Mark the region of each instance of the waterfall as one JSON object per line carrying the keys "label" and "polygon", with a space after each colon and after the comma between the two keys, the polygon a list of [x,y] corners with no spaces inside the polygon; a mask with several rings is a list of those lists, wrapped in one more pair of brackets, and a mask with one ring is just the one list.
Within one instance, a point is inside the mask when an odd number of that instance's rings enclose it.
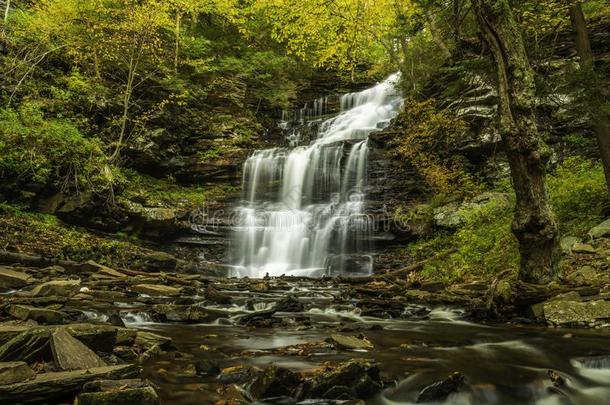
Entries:
{"label": "waterfall", "polygon": [[[276,148],[256,151],[246,160],[243,170],[242,201],[236,210],[238,223],[235,227],[232,276],[255,277],[286,275],[315,276],[344,274],[359,275],[370,274],[373,268],[371,253],[372,222],[365,213],[368,157],[368,135],[385,127],[397,113],[403,101],[394,88],[399,74],[395,74],[368,90],[341,95],[339,113],[329,118],[329,98],[324,97],[307,104],[294,114],[282,113],[283,119],[294,121],[291,128],[285,121],[280,126],[286,131],[289,148]],[[314,138],[309,145],[303,146],[303,133],[306,128],[315,128]]]}

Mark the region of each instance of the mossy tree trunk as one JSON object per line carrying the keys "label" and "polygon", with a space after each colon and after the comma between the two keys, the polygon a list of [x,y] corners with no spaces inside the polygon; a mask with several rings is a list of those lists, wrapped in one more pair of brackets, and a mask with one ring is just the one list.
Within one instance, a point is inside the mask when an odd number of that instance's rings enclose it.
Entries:
{"label": "mossy tree trunk", "polygon": [[577,1],[570,6],[570,16],[573,29],[576,35],[575,42],[577,54],[579,56],[581,69],[586,71],[591,79],[590,87],[585,89],[587,96],[587,100],[591,124],[596,135],[597,141],[606,179],[608,189],[610,192],[610,121],[607,112],[604,108],[605,98],[604,92],[605,84],[605,80],[599,78],[595,71],[593,52],[591,48],[588,31],[584,14],[582,10],[581,3]]}
{"label": "mossy tree trunk", "polygon": [[499,125],[506,154],[510,165],[512,181],[516,196],[516,206],[512,229],[518,241],[521,258],[520,279],[527,282],[538,283],[547,283],[554,279],[559,271],[560,254],[558,229],[550,206],[545,184],[545,173],[550,151],[543,141],[537,129],[535,110],[535,91],[534,74],[529,62],[522,36],[507,0],[472,0],[480,30],[493,54],[497,67],[497,81],[499,101]]}

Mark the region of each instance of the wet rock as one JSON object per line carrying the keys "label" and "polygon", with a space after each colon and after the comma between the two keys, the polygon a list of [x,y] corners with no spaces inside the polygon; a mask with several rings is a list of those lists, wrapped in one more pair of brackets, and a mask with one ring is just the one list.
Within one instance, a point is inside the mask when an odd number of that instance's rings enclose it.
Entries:
{"label": "wet rock", "polygon": [[158,318],[168,322],[193,322],[197,323],[204,322],[209,319],[208,313],[201,307],[194,305],[183,305],[161,304],[153,305],[153,310]]}
{"label": "wet rock", "polygon": [[270,327],[274,323],[272,319],[273,315],[276,313],[276,309],[273,308],[268,310],[260,311],[245,315],[239,318],[239,323],[250,326],[261,327]]}
{"label": "wet rock", "polygon": [[590,254],[594,254],[596,253],[596,249],[592,246],[589,244],[579,243],[575,243],[572,247],[572,249],[571,249],[573,253]]}
{"label": "wet rock", "polygon": [[103,367],[107,364],[94,352],[78,340],[73,337],[63,328],[57,328],[51,335],[51,348],[55,362],[58,368],[65,371]]}
{"label": "wet rock", "polygon": [[604,237],[610,235],[610,219],[608,219],[603,222],[589,230],[588,235],[592,238],[597,238]]}
{"label": "wet rock", "polygon": [[80,287],[81,282],[79,278],[78,280],[55,280],[44,283],[36,286],[31,290],[29,295],[36,297],[54,296],[67,297],[71,296],[77,293]]}
{"label": "wet rock", "polygon": [[285,396],[292,396],[294,392],[299,385],[301,381],[300,377],[296,374],[289,370],[273,366],[266,369],[256,377],[249,387],[250,394],[255,398],[265,398]]}
{"label": "wet rock", "polygon": [[544,316],[548,324],[559,326],[580,326],[599,323],[610,320],[610,302],[601,300],[582,302],[563,300],[547,301],[544,305]]}
{"label": "wet rock", "polygon": [[155,345],[159,346],[162,350],[166,350],[171,348],[172,343],[172,339],[168,337],[163,336],[149,332],[142,331],[138,331],[135,340],[135,344],[139,346],[147,349],[151,349]]}
{"label": "wet rock", "polygon": [[304,312],[305,308],[304,304],[291,295],[290,295],[277,302],[273,309],[278,312]]}
{"label": "wet rock", "polygon": [[17,383],[29,380],[35,377],[35,373],[25,362],[19,361],[13,362],[4,362],[0,363],[0,385],[5,385]]}
{"label": "wet rock", "polygon": [[346,391],[340,390],[341,399],[355,399],[360,398],[364,399],[373,396],[381,390],[383,385],[380,376],[380,372],[376,365],[364,360],[352,360],[336,367],[328,366],[324,369],[316,376],[306,381],[302,386],[299,398],[323,398],[336,399],[330,397],[338,394],[336,387],[349,387],[349,394],[353,397],[349,398],[345,397]]}
{"label": "wet rock", "polygon": [[203,359],[198,361],[195,365],[196,374],[201,376],[202,375],[218,375],[221,371],[219,366],[216,362],[207,359]]}
{"label": "wet rock", "polygon": [[239,366],[229,367],[221,370],[221,371],[217,378],[219,383],[227,385],[230,384],[240,384],[245,383],[252,380],[260,371],[260,370],[253,367],[249,367],[241,365]]}
{"label": "wet rock", "polygon": [[112,389],[99,392],[90,392],[79,394],[76,401],[76,405],[120,405],[127,404],[150,405],[160,405],[161,403],[159,398],[154,388],[149,386],[135,388],[123,387],[119,386]]}
{"label": "wet rock", "polygon": [[4,289],[21,288],[26,286],[32,282],[33,278],[27,274],[7,267],[0,267],[0,289]]}
{"label": "wet rock", "polygon": [[0,385],[0,397],[3,401],[3,404],[40,402],[49,403],[56,399],[64,398],[81,390],[82,386],[86,383],[98,379],[123,379],[133,377],[139,375],[139,369],[133,365],[116,365],[83,370],[55,372],[48,372],[39,374],[33,379],[18,383],[7,385]]}
{"label": "wet rock", "polygon": [[62,324],[65,316],[64,312],[43,308],[34,307],[26,305],[11,305],[9,309],[9,314],[15,318],[23,320],[33,320],[42,324]]}
{"label": "wet rock", "polygon": [[124,328],[125,326],[125,324],[123,320],[117,313],[113,313],[108,317],[108,321],[107,322],[112,325],[115,326]]}
{"label": "wet rock", "polygon": [[341,349],[362,350],[372,350],[374,347],[372,343],[365,337],[360,338],[352,336],[348,336],[333,334],[330,339],[337,347]]}
{"label": "wet rock", "polygon": [[153,296],[179,296],[181,293],[181,289],[164,285],[154,284],[139,284],[131,287],[132,291]]}
{"label": "wet rock", "polygon": [[548,370],[547,374],[548,374],[549,378],[553,384],[553,386],[557,388],[561,388],[566,386],[566,380],[562,375],[557,372],[553,370]]}
{"label": "wet rock", "polygon": [[205,293],[205,298],[210,301],[218,304],[225,305],[231,304],[232,300],[230,296],[226,294],[220,293],[217,289],[210,285],[206,288]]}
{"label": "wet rock", "polygon": [[460,372],[455,372],[445,379],[432,384],[424,388],[419,394],[416,402],[419,403],[443,401],[452,393],[458,390],[464,381],[464,377]]}

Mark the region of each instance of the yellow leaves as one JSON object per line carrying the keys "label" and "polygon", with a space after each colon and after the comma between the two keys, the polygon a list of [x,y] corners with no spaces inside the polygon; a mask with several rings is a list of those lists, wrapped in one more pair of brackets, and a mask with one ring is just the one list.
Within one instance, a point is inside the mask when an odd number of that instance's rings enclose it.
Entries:
{"label": "yellow leaves", "polygon": [[397,15],[393,10],[398,10],[405,15],[409,15],[414,8],[410,0],[305,0],[301,1],[285,0],[252,0],[252,12],[263,14],[273,27],[273,37],[280,42],[284,42],[289,52],[305,59],[310,59],[317,65],[335,64],[343,68],[350,68],[359,63],[367,61],[383,50],[379,40],[395,28]]}
{"label": "yellow leaves", "polygon": [[405,102],[404,112],[399,116],[400,123],[405,129],[404,133],[398,138],[394,140],[395,152],[398,156],[405,158],[412,164],[432,189],[442,192],[447,192],[458,187],[463,176],[463,170],[459,162],[448,160],[447,152],[466,130],[466,124],[449,110],[437,110],[435,100],[430,99],[422,102],[411,100]]}

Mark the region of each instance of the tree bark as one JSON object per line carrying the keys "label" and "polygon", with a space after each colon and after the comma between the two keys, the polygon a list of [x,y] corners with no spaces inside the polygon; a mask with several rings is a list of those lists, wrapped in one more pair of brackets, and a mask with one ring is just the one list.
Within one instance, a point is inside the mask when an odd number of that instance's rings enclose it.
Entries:
{"label": "tree bark", "polygon": [[520,268],[520,280],[533,283],[547,283],[554,279],[559,271],[560,254],[558,229],[548,199],[545,182],[546,164],[551,153],[538,134],[535,111],[535,91],[534,74],[529,62],[522,36],[507,0],[472,0],[479,27],[493,54],[497,67],[497,81],[499,101],[499,127],[511,171],[511,175],[516,197],[516,204],[512,230],[518,241],[521,259]]}
{"label": "tree bark", "polygon": [[606,111],[603,107],[605,101],[604,90],[605,82],[599,80],[595,72],[594,59],[585,18],[580,2],[575,2],[570,7],[570,15],[572,26],[576,34],[575,42],[577,54],[579,56],[581,68],[589,72],[593,84],[590,89],[584,89],[589,96],[587,102],[591,108],[589,112],[591,125],[596,135],[599,151],[603,166],[608,190],[610,191],[610,119]]}

